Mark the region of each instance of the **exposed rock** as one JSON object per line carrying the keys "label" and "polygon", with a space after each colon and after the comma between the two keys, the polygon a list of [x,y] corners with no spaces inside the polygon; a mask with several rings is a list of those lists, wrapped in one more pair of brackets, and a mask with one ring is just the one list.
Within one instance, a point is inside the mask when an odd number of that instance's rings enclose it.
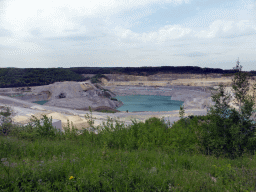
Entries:
{"label": "exposed rock", "polygon": [[186,100],[185,101],[183,105],[184,105],[184,109],[189,109],[193,108],[200,109],[206,109],[212,106],[213,104],[214,106],[214,102],[213,102],[211,97],[206,98],[202,98],[202,97],[200,98],[190,98]]}
{"label": "exposed rock", "polygon": [[99,85],[95,86],[88,81],[84,82],[66,82],[56,82],[52,84],[44,86],[37,86],[33,87],[32,91],[23,93],[21,96],[17,96],[14,98],[32,102],[48,100],[49,101],[43,105],[61,107],[75,109],[87,108],[90,106],[94,108],[100,106],[104,106],[115,109],[113,108],[119,107],[124,104],[120,101],[111,100],[111,98],[117,96],[109,90],[103,88]]}
{"label": "exposed rock", "polygon": [[88,82],[82,82],[84,83],[80,83],[80,85],[84,92],[85,91],[86,93],[86,91],[96,89],[96,87],[92,84]]}

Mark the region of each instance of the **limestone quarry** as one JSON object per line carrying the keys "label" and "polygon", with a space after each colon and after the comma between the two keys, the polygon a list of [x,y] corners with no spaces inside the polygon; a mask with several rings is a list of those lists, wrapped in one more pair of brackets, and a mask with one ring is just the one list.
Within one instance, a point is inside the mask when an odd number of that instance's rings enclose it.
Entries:
{"label": "limestone quarry", "polygon": [[[105,74],[106,78],[101,78],[101,83],[93,84],[89,81],[81,82],[68,81],[62,82],[56,82],[50,85],[12,88],[0,88],[0,106],[9,106],[13,109],[14,113],[12,117],[14,122],[25,124],[28,123],[32,115],[38,118],[44,113],[50,118],[61,120],[62,126],[67,126],[67,120],[72,121],[74,125],[79,129],[83,127],[88,128],[89,125],[84,117],[87,113],[90,105],[92,109],[105,108],[114,109],[123,105],[123,102],[110,99],[118,95],[128,95],[135,94],[171,96],[171,100],[177,100],[184,101],[185,117],[189,115],[206,115],[208,107],[214,105],[211,96],[215,89],[217,89],[219,84],[223,83],[227,87],[225,92],[231,94],[231,99],[229,104],[234,108],[238,109],[231,87],[233,77],[223,77],[217,74],[213,74],[205,76],[190,74],[183,75],[179,74],[159,74],[148,76],[123,75],[113,74]],[[95,126],[100,125],[110,117],[114,119],[118,118],[127,125],[132,124],[131,119],[135,118],[140,121],[144,121],[151,117],[156,117],[168,119],[171,123],[179,119],[179,110],[159,112],[119,112],[116,110],[117,113],[103,113],[93,110],[93,117],[96,117]],[[254,80],[249,80],[250,88],[248,95],[253,95],[252,85],[256,83]],[[43,106],[32,102],[39,101],[47,101]],[[92,74],[84,74],[85,78],[95,76]]]}

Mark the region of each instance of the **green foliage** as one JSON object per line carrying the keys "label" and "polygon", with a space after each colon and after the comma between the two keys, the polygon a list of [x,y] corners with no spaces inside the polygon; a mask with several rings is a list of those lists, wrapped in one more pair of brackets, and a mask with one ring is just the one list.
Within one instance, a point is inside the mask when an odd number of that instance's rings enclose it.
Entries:
{"label": "green foliage", "polygon": [[168,138],[168,145],[165,146],[165,149],[173,149],[171,150],[177,149],[181,152],[191,153],[195,153],[199,152],[200,147],[200,141],[198,137],[200,130],[198,127],[198,121],[207,117],[203,116],[195,116],[192,118],[183,118],[178,121],[177,121],[172,125],[171,129],[168,129],[169,133]]}
{"label": "green foliage", "polygon": [[220,86],[219,91],[216,95],[212,96],[213,100],[216,102],[213,108],[212,106],[208,115],[212,121],[208,124],[204,124],[197,129],[200,130],[200,143],[201,151],[208,152],[208,154],[213,154],[217,156],[223,155],[227,157],[232,158],[241,157],[247,150],[252,154],[254,153],[254,149],[256,145],[255,135],[255,131],[253,128],[253,124],[247,119],[251,116],[252,106],[255,104],[250,96],[249,99],[245,98],[246,91],[245,91],[248,85],[245,76],[240,73],[237,73],[233,82],[233,87],[236,92],[235,96],[240,102],[240,107],[242,102],[244,103],[241,109],[242,113],[237,112],[235,109],[231,109],[227,103],[229,102],[229,96],[224,95],[223,85]]}
{"label": "green foliage", "polygon": [[88,77],[84,77],[73,72],[68,69],[55,68],[43,69],[38,69],[34,68],[30,69],[22,69],[10,68],[6,69],[1,67],[0,72],[0,86],[1,88],[12,87],[33,86],[39,86],[49,84],[56,82],[67,81],[85,81],[91,78]]}
{"label": "green foliage", "polygon": [[[201,120],[210,120],[213,124],[222,120],[218,115],[210,115],[204,116],[189,116],[174,123],[169,129],[163,120],[153,117],[143,123],[134,121],[132,126],[125,127],[117,122],[115,127],[109,123],[102,128],[97,135],[86,130],[79,135],[76,129],[72,125],[72,132],[68,127],[63,134],[55,133],[54,137],[50,139],[53,135],[45,115],[44,128],[38,124],[34,127],[30,126],[22,127],[20,131],[22,138],[8,137],[0,138],[0,154],[1,158],[0,175],[0,190],[5,191],[112,191],[217,191],[250,191],[255,190],[255,182],[252,176],[255,165],[251,157],[230,161],[226,159],[218,159],[198,154],[205,134],[210,133],[216,134],[214,128],[205,132],[206,123],[200,123]],[[90,107],[91,117],[87,115],[90,126],[95,127]],[[238,113],[234,113],[233,120],[239,123]],[[208,142],[212,143],[211,136]]]}

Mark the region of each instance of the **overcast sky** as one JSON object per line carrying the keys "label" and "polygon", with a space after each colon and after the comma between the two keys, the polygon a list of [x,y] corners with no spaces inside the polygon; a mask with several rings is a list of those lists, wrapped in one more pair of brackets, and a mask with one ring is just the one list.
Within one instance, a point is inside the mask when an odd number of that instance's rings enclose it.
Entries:
{"label": "overcast sky", "polygon": [[130,67],[153,66],[194,66],[225,69],[232,69],[236,64],[238,57],[243,71],[256,70],[256,5],[255,0],[42,0],[0,0],[0,67],[36,68],[67,67]]}

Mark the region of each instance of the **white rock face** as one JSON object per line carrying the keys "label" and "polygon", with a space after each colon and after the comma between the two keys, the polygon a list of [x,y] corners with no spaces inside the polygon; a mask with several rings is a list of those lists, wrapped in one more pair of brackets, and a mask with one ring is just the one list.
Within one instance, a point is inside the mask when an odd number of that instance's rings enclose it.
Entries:
{"label": "white rock face", "polygon": [[[50,100],[46,103],[44,105],[68,108],[75,109],[84,109],[90,107],[95,108],[100,106],[104,106],[114,108],[122,106],[124,104],[117,101],[109,99],[116,96],[114,94],[108,91],[104,91],[98,88],[92,84],[88,81],[84,82],[77,82],[69,81],[71,82],[65,81],[67,82],[56,82],[50,85],[33,87],[32,89],[32,93],[28,93],[32,96],[25,98],[29,101],[34,101],[43,100],[36,95],[42,95],[42,93],[49,93],[48,100]],[[35,109],[44,109],[39,106],[34,105],[30,108]]]}

